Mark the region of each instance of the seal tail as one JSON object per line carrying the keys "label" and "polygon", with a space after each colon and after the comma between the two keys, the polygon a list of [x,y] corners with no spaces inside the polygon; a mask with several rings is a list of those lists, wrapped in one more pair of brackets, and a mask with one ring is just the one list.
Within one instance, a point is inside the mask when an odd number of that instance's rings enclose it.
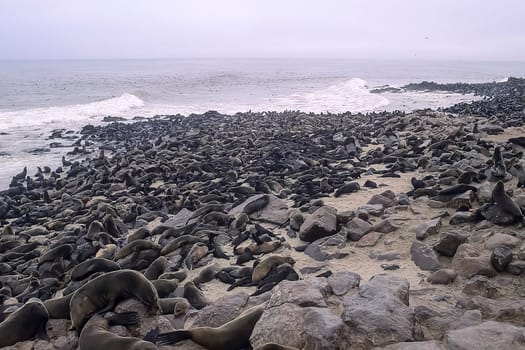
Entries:
{"label": "seal tail", "polygon": [[156,345],[164,345],[173,344],[183,340],[190,339],[191,337],[191,333],[187,330],[176,330],[176,331],[159,334],[156,338]]}

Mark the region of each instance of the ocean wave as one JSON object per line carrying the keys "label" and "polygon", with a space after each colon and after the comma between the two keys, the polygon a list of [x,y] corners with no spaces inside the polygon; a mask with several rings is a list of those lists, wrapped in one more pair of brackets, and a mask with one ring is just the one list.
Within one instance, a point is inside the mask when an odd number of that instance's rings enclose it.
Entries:
{"label": "ocean wave", "polygon": [[350,111],[355,113],[360,112],[366,112],[376,110],[389,104],[389,100],[383,96],[371,93],[368,88],[366,81],[358,78],[353,78],[346,81],[331,85],[323,89],[311,92],[307,92],[295,93],[287,97],[277,98],[274,105],[278,109],[291,109],[317,113],[326,112],[330,112],[337,113]]}
{"label": "ocean wave", "polygon": [[13,111],[0,111],[0,130],[6,130],[14,128],[27,127],[38,127],[55,124],[62,127],[70,123],[80,123],[84,124],[95,118],[111,115],[118,115],[144,106],[144,101],[132,94],[125,93],[120,96],[94,102],[83,104],[78,104],[58,107],[36,108]]}

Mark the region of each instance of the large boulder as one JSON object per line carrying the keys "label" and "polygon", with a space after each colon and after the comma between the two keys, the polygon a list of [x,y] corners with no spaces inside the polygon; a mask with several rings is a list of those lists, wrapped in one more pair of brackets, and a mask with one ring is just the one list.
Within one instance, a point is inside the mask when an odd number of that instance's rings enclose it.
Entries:
{"label": "large boulder", "polygon": [[459,231],[448,231],[442,233],[438,243],[434,245],[434,249],[440,254],[444,256],[452,257],[456,252],[458,247],[462,244],[466,242],[468,238],[468,235]]}
{"label": "large boulder", "polygon": [[434,271],[440,268],[440,263],[437,254],[430,247],[423,243],[418,241],[414,241],[411,247],[410,251],[412,260],[420,269],[430,271]]}
{"label": "large boulder", "polygon": [[274,289],[268,305],[269,308],[276,307],[288,303],[294,304],[303,307],[327,307],[324,297],[329,291],[327,279],[317,278],[302,280],[294,281],[281,281]]}
{"label": "large boulder", "polygon": [[492,266],[489,254],[481,248],[472,244],[465,243],[460,245],[456,252],[452,261],[452,268],[455,269],[459,276],[470,277],[477,275],[483,275],[489,277],[493,277],[497,274],[496,270]]}
{"label": "large boulder", "polygon": [[355,348],[368,348],[374,346],[381,346],[401,342],[414,340],[414,317],[413,310],[408,306],[409,284],[406,279],[385,274],[380,274],[372,277],[370,281],[361,287],[357,295],[348,295],[343,298],[344,311],[341,317],[349,327],[350,337],[352,344]]}
{"label": "large boulder", "polygon": [[186,324],[187,327],[218,327],[232,320],[240,314],[246,306],[249,298],[248,294],[242,293],[243,292],[231,295],[227,295],[218,299],[212,304],[206,306],[193,315],[193,317],[188,317]]}
{"label": "large boulder", "polygon": [[310,307],[303,307],[290,303],[286,303],[281,305],[273,307],[268,307],[264,312],[252,331],[250,342],[253,348],[266,343],[272,342],[305,350],[328,350],[339,349],[341,350],[350,348],[350,344],[345,337],[347,328],[341,319],[328,308]]}
{"label": "large boulder", "polygon": [[345,231],[347,235],[347,238],[353,241],[358,241],[372,229],[372,225],[366,221],[360,218],[356,217],[351,220],[345,227]]}
{"label": "large boulder", "polygon": [[249,217],[253,220],[270,223],[278,225],[284,225],[288,220],[288,206],[285,201],[273,195],[263,194],[259,194],[250,197],[240,204],[230,210],[228,214],[232,215],[244,212],[246,207],[257,200],[261,200],[265,196],[269,197],[266,205],[260,210],[255,211],[249,214]]}
{"label": "large boulder", "polygon": [[517,327],[510,324],[492,321],[488,321],[478,325],[456,330],[450,330],[446,335],[444,342],[450,350],[470,350],[513,349],[525,349],[525,327]]}
{"label": "large boulder", "polygon": [[429,235],[433,235],[438,234],[440,228],[442,224],[441,222],[441,218],[438,218],[431,220],[424,223],[420,225],[416,228],[416,237],[418,240],[422,240],[426,239]]}
{"label": "large boulder", "polygon": [[335,234],[337,230],[337,217],[335,208],[327,206],[322,206],[305,219],[300,228],[299,236],[301,240],[308,242],[312,242],[318,239]]}
{"label": "large boulder", "polygon": [[342,296],[352,289],[358,287],[360,283],[361,279],[360,275],[349,271],[341,271],[343,272],[338,272],[332,275],[327,279],[329,287],[331,288],[332,293],[338,296]]}
{"label": "large boulder", "polygon": [[446,350],[445,346],[441,342],[434,340],[428,340],[430,341],[410,342],[405,342],[393,344],[382,347],[376,347],[372,350]]}

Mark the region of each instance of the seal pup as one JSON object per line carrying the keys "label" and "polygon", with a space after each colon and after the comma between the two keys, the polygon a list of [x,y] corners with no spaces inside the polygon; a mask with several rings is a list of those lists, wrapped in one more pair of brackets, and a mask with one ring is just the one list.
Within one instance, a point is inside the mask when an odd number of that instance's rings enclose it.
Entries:
{"label": "seal pup", "polygon": [[492,167],[490,169],[490,174],[492,179],[504,179],[509,180],[508,175],[506,165],[504,159],[502,155],[501,148],[502,147],[499,146],[495,147],[494,152],[492,159],[493,163]]}
{"label": "seal pup", "polygon": [[201,309],[208,305],[208,301],[205,296],[203,292],[197,287],[193,281],[188,281],[184,286],[183,297],[187,299],[192,306],[197,309]]}
{"label": "seal pup", "polygon": [[37,299],[31,299],[19,309],[8,316],[5,320],[0,323],[0,347],[5,347],[13,345],[19,342],[32,339],[40,333],[45,334],[45,327],[49,317],[48,311],[42,302]]}
{"label": "seal pup", "polygon": [[291,257],[287,256],[273,255],[263,260],[254,267],[252,272],[252,276],[251,278],[253,283],[256,284],[267,276],[271,270],[274,265],[279,265],[285,263],[287,263],[291,265],[295,264],[295,260]]}
{"label": "seal pup", "polygon": [[73,295],[70,301],[70,318],[72,322],[71,330],[76,330],[79,334],[87,318],[97,312],[104,312],[113,309],[117,302],[127,298],[134,297],[150,308],[151,313],[157,313],[160,309],[158,302],[158,295],[156,290],[152,283],[139,272],[132,270],[119,270],[106,273],[90,281],[77,290]]}
{"label": "seal pup", "polygon": [[[103,349],[114,350],[158,350],[158,347],[152,343],[135,337],[124,337],[111,333],[109,330],[110,325],[115,323],[97,314],[94,314],[85,325],[80,334],[79,341],[79,350],[99,350]],[[137,322],[127,322],[132,324]]]}
{"label": "seal pup", "polygon": [[172,298],[159,298],[159,304],[161,309],[161,313],[164,315],[173,313],[174,316],[177,317],[181,315],[186,314],[190,307],[191,306],[187,299],[180,297],[174,297]]}
{"label": "seal pup", "polygon": [[239,350],[250,346],[249,340],[256,323],[260,318],[266,306],[264,304],[253,307],[247,310],[231,321],[219,327],[201,327],[185,330],[179,330],[157,335],[156,345],[162,345],[172,344],[186,339],[190,339],[196,343],[210,350]]}

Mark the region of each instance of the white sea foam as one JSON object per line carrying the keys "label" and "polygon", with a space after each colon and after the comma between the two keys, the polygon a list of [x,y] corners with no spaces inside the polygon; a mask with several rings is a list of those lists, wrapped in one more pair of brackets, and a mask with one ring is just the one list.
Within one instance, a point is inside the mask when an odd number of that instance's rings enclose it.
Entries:
{"label": "white sea foam", "polygon": [[287,97],[281,98],[277,98],[275,102],[276,109],[291,109],[317,113],[329,111],[334,113],[343,112],[365,112],[372,111],[385,106],[389,105],[389,100],[381,95],[370,93],[366,81],[356,78],[355,78],[329,86],[323,89],[311,92],[305,92],[295,93]]}
{"label": "white sea foam", "polygon": [[68,106],[35,108],[23,110],[11,111],[0,111],[0,130],[8,130],[13,128],[50,126],[61,127],[79,123],[87,123],[90,119],[110,115],[119,115],[130,110],[139,108],[144,106],[144,101],[138,97],[129,93],[125,93],[120,96],[107,99],[100,101],[83,104],[77,104]]}

